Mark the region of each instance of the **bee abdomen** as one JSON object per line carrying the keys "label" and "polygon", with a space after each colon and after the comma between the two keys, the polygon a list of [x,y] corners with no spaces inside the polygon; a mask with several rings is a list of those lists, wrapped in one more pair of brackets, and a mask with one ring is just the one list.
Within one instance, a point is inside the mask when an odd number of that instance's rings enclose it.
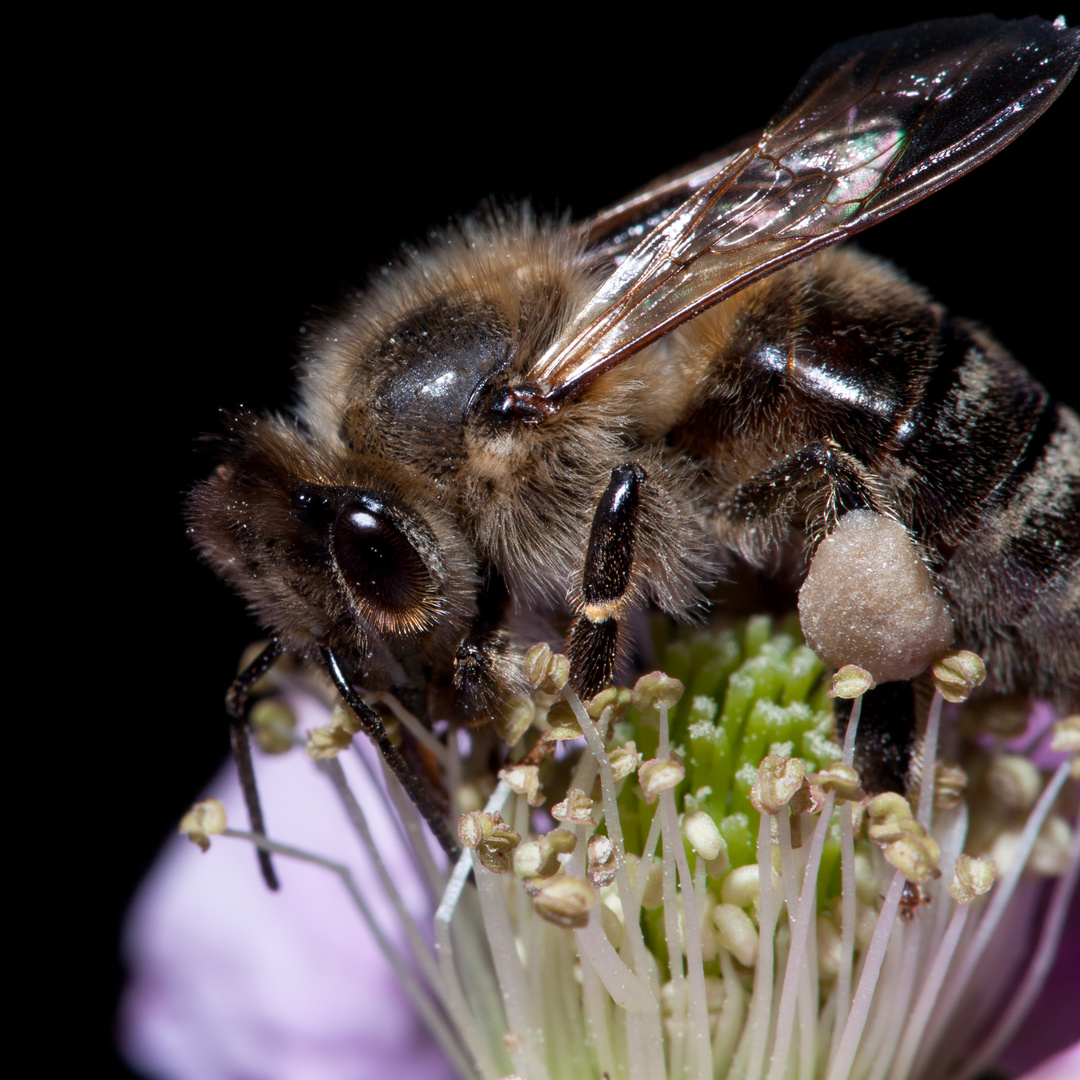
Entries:
{"label": "bee abdomen", "polygon": [[724,523],[739,551],[763,565],[766,560],[738,530],[746,514],[738,495],[774,488],[774,512],[803,530],[812,519],[798,499],[783,501],[783,481],[797,482],[801,455],[817,440],[828,440],[872,480],[880,503],[909,529],[954,617],[958,644],[985,657],[992,690],[1038,694],[1072,710],[1080,706],[1080,422],[1072,411],[1053,402],[1044,388],[987,334],[947,313],[887,264],[848,251],[816,257],[769,279],[717,316],[704,315],[684,333],[689,344],[713,350],[716,379],[679,434],[692,453],[712,458],[720,504],[741,511]]}
{"label": "bee abdomen", "polygon": [[979,524],[936,577],[953,610],[959,639],[984,656],[992,687],[1002,692],[1025,690],[1054,701],[1062,710],[1074,711],[1080,704],[1080,421],[1072,410],[1048,402],[1023,452],[986,503]]}
{"label": "bee abdomen", "polygon": [[920,541],[955,619],[958,643],[979,652],[987,662],[991,686],[1000,692],[1030,691],[1072,708],[1080,697],[1080,425],[1074,412],[1053,402],[1045,390],[992,339],[958,320],[943,319],[937,357],[898,443],[896,458],[909,476],[900,493],[909,528]]}
{"label": "bee abdomen", "polygon": [[995,342],[959,321],[947,318],[942,321],[932,367],[909,414],[899,424],[896,437],[896,460],[910,470],[911,527],[924,541],[936,569],[946,564],[966,537],[982,526],[991,508],[1009,504],[1027,475],[1036,467],[1057,426],[1057,410],[1044,389]]}

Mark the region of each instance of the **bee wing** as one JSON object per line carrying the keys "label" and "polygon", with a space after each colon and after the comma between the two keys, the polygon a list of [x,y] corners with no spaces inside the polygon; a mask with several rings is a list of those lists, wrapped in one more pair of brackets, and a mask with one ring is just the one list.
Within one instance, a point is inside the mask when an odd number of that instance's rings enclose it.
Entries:
{"label": "bee wing", "polygon": [[762,132],[758,130],[694,161],[666,173],[584,222],[583,229],[586,240],[586,256],[590,262],[617,259],[631,251],[644,236],[662,222],[677,207],[730,165],[739,154],[760,140]]}
{"label": "bee wing", "polygon": [[692,168],[677,172],[667,188],[654,186],[586,226],[618,238],[619,223],[645,220],[681,185],[692,193],[634,247],[600,289],[526,375],[550,405],[576,396],[595,378],[683,322],[763,276],[880,221],[956,179],[1005,146],[1043,112],[1071,78],[1080,59],[1080,32],[1034,18],[1009,23],[982,16],[963,20],[944,20],[862,37],[830,49],[816,61],[757,141],[730,158],[704,183]]}

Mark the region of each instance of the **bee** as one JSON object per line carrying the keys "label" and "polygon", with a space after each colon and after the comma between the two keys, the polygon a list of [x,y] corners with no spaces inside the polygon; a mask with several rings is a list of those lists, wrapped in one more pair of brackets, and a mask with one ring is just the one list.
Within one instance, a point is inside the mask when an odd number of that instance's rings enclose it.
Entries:
{"label": "bee", "polygon": [[1043,695],[1068,708],[1080,701],[1080,424],[984,331],[948,312],[888,264],[835,244],[922,199],[995,154],[1036,119],[1065,87],[1080,60],[1080,34],[1058,22],[976,17],[869,35],[832,48],[812,65],[771,123],[703,161],[673,172],[580,225],[540,219],[526,207],[495,208],[454,224],[401,258],[309,336],[296,408],[285,414],[238,413],[228,420],[217,471],[189,497],[189,528],[202,557],[247,600],[273,641],[233,686],[228,700],[238,761],[253,792],[243,716],[248,689],[283,650],[320,664],[374,739],[447,850],[457,846],[407,741],[397,748],[356,688],[393,690],[420,718],[484,722],[527,689],[520,660],[528,644],[565,637],[574,688],[588,698],[609,681],[632,644],[635,613],[653,607],[680,621],[699,618],[734,561],[797,585],[817,547],[849,510],[871,510],[903,526],[952,618],[957,642],[985,656],[993,692]]}

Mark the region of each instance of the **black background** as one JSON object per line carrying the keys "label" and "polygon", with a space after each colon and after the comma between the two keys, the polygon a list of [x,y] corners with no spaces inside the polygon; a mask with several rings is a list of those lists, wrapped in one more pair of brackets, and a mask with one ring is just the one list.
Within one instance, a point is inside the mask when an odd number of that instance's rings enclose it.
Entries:
{"label": "black background", "polygon": [[[121,973],[116,944],[123,909],[161,842],[228,752],[222,696],[243,647],[258,634],[240,603],[197,562],[183,533],[182,495],[213,466],[194,449],[197,434],[217,430],[219,407],[287,405],[299,326],[397,248],[485,198],[530,198],[539,210],[586,216],[655,176],[765,122],[816,54],[844,38],[937,15],[941,8],[866,6],[858,15],[784,14],[762,5],[740,15],[708,18],[696,4],[691,10],[659,9],[654,22],[585,20],[558,9],[462,15],[465,25],[435,25],[416,14],[392,26],[305,22],[146,26],[143,47],[95,67],[85,99],[75,96],[77,134],[95,161],[73,206],[74,270],[59,266],[58,277],[84,274],[95,309],[87,327],[98,363],[78,405],[90,419],[86,498],[101,552],[94,577],[102,619],[82,628],[75,666],[107,706],[90,739],[68,753],[88,787],[72,812],[82,821],[90,793],[123,801],[131,814],[122,842],[87,843],[78,890],[90,885],[91,910],[68,915],[86,945],[103,948],[87,1017],[104,1052]],[[981,321],[1063,399],[1076,372],[1076,183],[1072,157],[1080,92],[1075,86],[1030,132],[975,174],[864,235],[860,244],[891,258],[954,310]]]}

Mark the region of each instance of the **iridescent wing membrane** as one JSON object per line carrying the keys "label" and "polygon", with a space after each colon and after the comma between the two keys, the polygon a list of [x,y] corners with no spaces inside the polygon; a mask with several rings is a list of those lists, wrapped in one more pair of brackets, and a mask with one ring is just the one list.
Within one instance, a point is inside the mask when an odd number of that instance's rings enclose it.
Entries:
{"label": "iridescent wing membrane", "polygon": [[674,173],[585,225],[590,241],[616,257],[629,247],[635,231],[683,196],[684,200],[629,251],[606,282],[526,375],[550,407],[579,395],[595,378],[686,320],[777,269],[878,222],[958,178],[1007,145],[1047,108],[1075,73],[1080,56],[1080,32],[1034,18],[1009,23],[985,16],[975,19],[937,21],[859,38],[830,49],[812,65],[779,113],[754,142],[716,155],[711,166],[697,166]]}

